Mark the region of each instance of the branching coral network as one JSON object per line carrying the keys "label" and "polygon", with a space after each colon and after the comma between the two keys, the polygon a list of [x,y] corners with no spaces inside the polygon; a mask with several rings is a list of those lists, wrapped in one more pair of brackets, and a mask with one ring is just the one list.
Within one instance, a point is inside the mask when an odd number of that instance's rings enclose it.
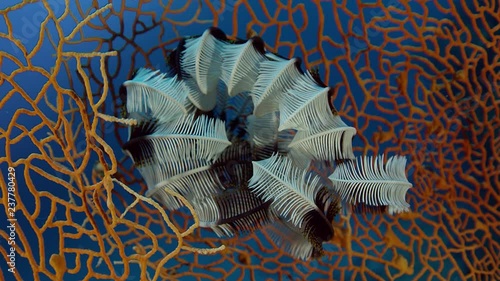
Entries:
{"label": "branching coral network", "polygon": [[[264,275],[274,279],[379,280],[406,278],[416,280],[500,280],[499,210],[500,206],[500,144],[499,61],[498,6],[491,1],[436,1],[414,2],[315,1],[300,3],[292,1],[174,1],[166,4],[146,1],[101,7],[96,1],[26,1],[10,6],[0,3],[0,115],[0,146],[6,150],[0,156],[2,213],[8,215],[8,166],[15,168],[16,198],[16,265],[24,270],[13,275],[15,279],[52,279],[169,280],[189,277],[199,280],[260,280]],[[183,234],[196,224],[188,211],[163,212],[150,202],[139,199],[147,188],[127,157],[116,149],[125,143],[124,125],[109,116],[120,116],[123,106],[120,101],[119,85],[139,67],[162,68],[180,36],[203,33],[208,26],[222,26],[232,38],[243,37],[246,32],[263,37],[268,50],[290,57],[303,57],[307,69],[317,69],[334,90],[332,101],[345,121],[358,130],[354,143],[355,154],[403,154],[410,160],[406,172],[414,187],[407,195],[413,211],[395,217],[351,215],[341,217],[333,226],[336,238],[325,245],[325,258],[312,262],[295,260],[275,245],[269,232],[224,240],[225,249],[206,256],[187,248],[216,249],[222,245],[220,238],[198,228],[179,240],[177,234]],[[317,166],[313,169],[325,179],[332,173],[331,167]],[[10,231],[2,226],[0,233],[2,243],[9,241]],[[9,249],[2,247],[0,252],[5,263],[9,262]],[[9,280],[12,275],[1,266],[0,279]],[[165,217],[176,226],[176,232],[168,226]]]}
{"label": "branching coral network", "polygon": [[[103,261],[112,271],[106,275],[88,271],[85,276],[104,277],[116,280],[127,279],[130,263],[137,263],[145,269],[141,271],[141,280],[150,275],[146,269],[150,251],[126,257],[122,251],[127,242],[122,240],[116,228],[121,224],[146,232],[153,241],[158,241],[149,230],[126,217],[128,210],[142,201],[158,211],[167,226],[173,233],[177,244],[176,248],[164,256],[158,264],[158,268],[183,250],[204,254],[211,254],[224,249],[224,246],[209,248],[197,248],[183,242],[185,236],[191,235],[197,227],[198,220],[191,206],[195,223],[184,231],[179,230],[156,202],[141,195],[116,179],[117,163],[114,150],[100,135],[98,128],[100,118],[111,121],[116,119],[99,112],[108,95],[108,83],[106,71],[106,60],[117,55],[117,51],[103,52],[60,52],[88,22],[113,7],[108,4],[82,19],[69,34],[58,41],[51,41],[57,51],[55,64],[49,71],[37,66],[32,58],[39,50],[39,44],[29,51],[10,33],[1,35],[9,40],[25,54],[26,64],[11,54],[2,52],[2,61],[10,60],[16,63],[17,69],[8,74],[2,73],[2,82],[13,86],[0,101],[0,109],[14,106],[11,101],[19,94],[32,110],[18,107],[13,108],[12,120],[6,129],[2,129],[1,134],[7,153],[0,161],[16,169],[18,179],[24,174],[27,191],[17,188],[14,193],[16,200],[14,216],[27,220],[24,224],[18,223],[15,232],[17,242],[14,246],[17,257],[11,266],[12,271],[1,272],[3,279],[18,279],[27,278],[29,272],[19,272],[28,261],[36,280],[44,276],[54,280],[62,280],[66,273],[76,273],[81,272],[84,260],[97,266]],[[71,59],[76,60],[76,71],[84,85],[84,96],[57,84],[61,68]],[[91,82],[81,65],[84,59],[98,59],[99,67],[103,80],[102,91],[98,100],[94,101]],[[35,97],[16,82],[15,77],[34,70],[44,77],[46,81]],[[58,18],[44,1],[48,14],[47,20],[42,23],[39,43],[43,42],[44,25],[52,20],[58,33],[65,34],[61,23],[69,14],[69,2],[66,0],[66,11]],[[114,204],[116,186],[121,187],[136,199],[128,207],[120,211]],[[92,156],[97,157],[104,168],[98,180],[95,176],[90,181],[86,173]],[[82,235],[99,244],[97,249],[74,248],[67,245],[69,240],[83,239]],[[66,190],[66,196],[62,196],[52,189],[44,190],[32,175],[39,176]],[[49,257],[38,261],[36,251],[43,253],[49,239],[60,244]],[[17,150],[27,138],[37,151],[19,159]],[[111,260],[104,245],[107,241],[111,244],[111,248],[121,252],[119,260]],[[21,124],[25,115],[41,118],[40,124]],[[8,201],[6,185],[2,185],[2,205],[7,206]],[[35,198],[34,211],[25,199],[29,194]],[[56,229],[57,237],[46,237],[45,232],[51,228]],[[121,276],[114,269],[117,264],[126,269]],[[159,268],[151,277],[155,281],[162,274]],[[47,136],[37,140],[35,136],[39,132],[47,132]],[[40,203],[45,197],[53,203],[48,206]],[[66,210],[65,219],[56,217],[62,210]],[[2,254],[9,263],[6,248],[2,248]],[[96,218],[104,219],[102,227],[97,225]],[[49,113],[56,113],[57,119],[53,120],[48,117]],[[9,235],[2,229],[1,235],[6,241]],[[33,232],[39,241],[31,242]],[[71,233],[64,230],[65,226],[71,226]],[[11,8],[16,10],[24,8],[20,5]],[[174,193],[181,200],[190,206],[183,198]],[[37,160],[41,160],[46,165],[40,165]],[[80,120],[80,125],[75,124],[76,120]],[[42,219],[44,224],[37,227]],[[8,20],[7,27],[12,30]],[[73,264],[73,269],[67,266]],[[82,216],[77,213],[87,214]]]}

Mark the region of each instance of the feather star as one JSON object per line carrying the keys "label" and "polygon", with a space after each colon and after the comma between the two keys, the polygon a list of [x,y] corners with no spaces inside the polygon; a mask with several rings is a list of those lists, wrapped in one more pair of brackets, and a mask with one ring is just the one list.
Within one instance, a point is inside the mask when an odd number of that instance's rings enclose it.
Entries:
{"label": "feather star", "polygon": [[[302,70],[300,58],[287,59],[267,51],[261,37],[254,37],[248,40],[228,40],[222,30],[212,27],[199,36],[182,39],[169,58],[170,70],[167,74],[145,68],[138,69],[133,78],[123,83],[128,117],[138,119],[138,125],[130,127],[128,140],[123,147],[143,177],[148,187],[146,195],[158,200],[164,207],[173,210],[182,207],[182,203],[164,190],[171,189],[181,194],[193,205],[200,219],[200,226],[210,228],[221,237],[237,235],[265,228],[275,242],[295,257],[305,259],[321,257],[323,250],[322,244],[334,236],[332,222],[342,207],[355,210],[395,213],[408,211],[410,206],[405,200],[406,191],[412,186],[405,177],[405,157],[393,156],[384,163],[384,156],[373,157],[367,156],[355,157],[352,148],[352,140],[357,130],[347,125],[328,101],[332,91],[319,78],[318,74]],[[320,161],[336,165],[334,172],[329,178],[331,182],[327,184],[309,170],[311,161]]]}

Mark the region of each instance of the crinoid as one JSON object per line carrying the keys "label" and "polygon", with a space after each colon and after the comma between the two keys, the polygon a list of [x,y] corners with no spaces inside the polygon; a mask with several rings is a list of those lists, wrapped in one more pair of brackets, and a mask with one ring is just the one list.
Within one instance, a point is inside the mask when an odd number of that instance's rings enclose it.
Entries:
{"label": "crinoid", "polygon": [[[146,195],[156,199],[169,209],[178,209],[183,204],[164,190],[172,189],[184,196],[194,206],[202,226],[211,228],[220,236],[230,236],[254,230],[268,224],[273,224],[273,239],[294,256],[304,259],[320,256],[323,250],[322,243],[334,237],[332,222],[343,204],[356,210],[369,211],[402,212],[409,209],[404,196],[411,185],[405,177],[405,158],[395,156],[384,162],[384,156],[354,158],[351,141],[357,130],[344,123],[329,101],[331,89],[323,84],[316,75],[301,69],[300,58],[286,59],[266,51],[263,40],[257,36],[247,40],[229,40],[219,28],[210,28],[200,36],[182,39],[176,50],[171,53],[169,61],[171,70],[163,75],[157,70],[139,69],[133,78],[123,84],[126,93],[126,107],[129,117],[138,120],[138,125],[130,127],[129,139],[123,147],[133,160],[146,182],[148,189]],[[327,186],[315,175],[308,170],[312,160],[329,162],[337,167],[330,177],[332,184]]]}

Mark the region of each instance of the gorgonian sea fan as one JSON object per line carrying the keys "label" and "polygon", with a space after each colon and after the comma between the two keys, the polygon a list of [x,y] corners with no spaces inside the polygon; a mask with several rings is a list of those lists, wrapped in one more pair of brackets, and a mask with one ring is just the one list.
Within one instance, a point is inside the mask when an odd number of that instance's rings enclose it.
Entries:
{"label": "gorgonian sea fan", "polygon": [[[146,194],[163,204],[167,209],[177,209],[183,204],[165,190],[170,189],[180,193],[193,205],[200,219],[200,226],[212,228],[219,236],[231,236],[268,226],[274,241],[294,256],[304,259],[321,256],[323,250],[322,243],[333,238],[332,221],[343,205],[356,210],[394,213],[408,211],[409,205],[405,200],[406,191],[411,187],[405,176],[405,158],[397,156],[384,161],[384,156],[355,158],[352,149],[352,139],[357,130],[346,125],[329,102],[330,88],[325,86],[318,76],[302,70],[300,58],[286,59],[266,51],[262,39],[256,36],[248,40],[229,40],[219,28],[210,28],[200,36],[184,38],[170,56],[169,63],[171,68],[168,73],[142,68],[137,71],[134,77],[123,84],[126,94],[126,107],[129,117],[137,119],[138,125],[130,127],[129,138],[123,148],[130,155],[146,182],[148,189]],[[332,185],[326,185],[308,169],[312,160],[335,164],[335,171],[330,177]]]}

